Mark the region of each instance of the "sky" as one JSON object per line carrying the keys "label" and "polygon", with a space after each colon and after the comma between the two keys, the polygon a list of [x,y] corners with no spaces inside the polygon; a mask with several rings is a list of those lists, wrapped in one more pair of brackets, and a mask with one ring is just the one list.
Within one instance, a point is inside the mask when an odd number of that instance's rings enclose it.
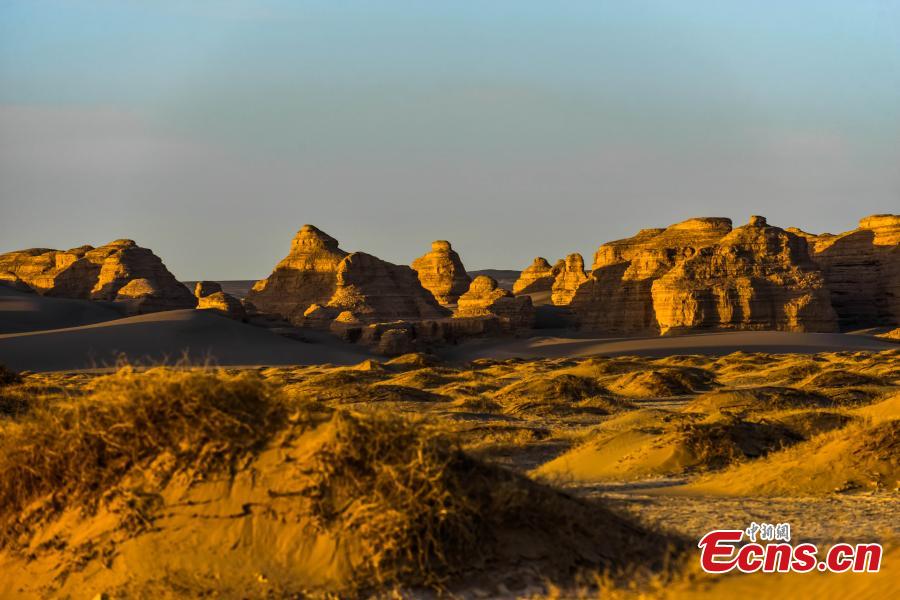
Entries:
{"label": "sky", "polygon": [[697,216],[726,216],[743,225],[751,214],[765,215],[771,224],[834,232],[851,230],[863,215],[900,211],[900,2],[893,0],[769,0],[571,1],[491,0],[419,1],[121,0],[3,0],[0,4],[0,252],[29,247],[68,248],[126,237],[154,250],[180,279],[255,279],[267,276],[303,223],[313,223],[339,240],[346,251],[362,250],[396,263],[409,263],[437,239],[449,239],[468,268],[524,268],[538,254],[553,261],[575,250],[589,258],[600,243]]}

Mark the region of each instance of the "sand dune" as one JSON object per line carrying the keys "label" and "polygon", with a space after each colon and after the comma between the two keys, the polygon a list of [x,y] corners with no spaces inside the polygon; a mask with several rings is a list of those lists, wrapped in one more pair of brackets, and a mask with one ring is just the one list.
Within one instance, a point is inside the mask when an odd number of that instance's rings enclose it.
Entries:
{"label": "sand dune", "polygon": [[482,340],[467,342],[439,354],[450,361],[464,361],[479,358],[534,358],[575,357],[598,355],[620,355],[663,356],[683,354],[723,355],[738,351],[777,353],[810,353],[844,351],[878,351],[895,349],[897,345],[870,336],[833,333],[801,333],[770,331],[743,331],[734,332],[699,334],[669,337],[631,338],[602,338],[551,336],[496,340]]}
{"label": "sand dune", "polygon": [[32,293],[21,292],[0,285],[0,334],[15,333],[73,327],[117,319],[121,317],[118,312],[99,303],[83,300],[45,297]]}
{"label": "sand dune", "polygon": [[288,339],[264,329],[244,324],[204,311],[185,309],[118,319],[101,323],[43,331],[0,335],[0,363],[17,370],[45,371],[68,370],[108,366],[115,363],[117,357],[124,355],[129,361],[144,363],[172,362],[181,358],[186,352],[192,361],[208,360],[218,365],[299,364],[326,363],[355,364],[369,356],[360,348],[335,342],[329,343],[306,343]]}

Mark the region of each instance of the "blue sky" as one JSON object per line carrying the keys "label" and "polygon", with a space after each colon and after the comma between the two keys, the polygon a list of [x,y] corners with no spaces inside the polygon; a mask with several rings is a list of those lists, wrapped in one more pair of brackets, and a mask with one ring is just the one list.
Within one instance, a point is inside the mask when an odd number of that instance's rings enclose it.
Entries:
{"label": "blue sky", "polygon": [[450,238],[469,268],[523,268],[538,254],[552,260],[575,250],[590,256],[599,243],[694,216],[730,216],[740,225],[751,214],[765,214],[772,223],[818,231],[850,230],[861,216],[900,208],[900,3],[884,0],[832,2],[642,1],[321,2],[4,0],[0,13],[0,251],[33,246],[68,247],[129,236],[154,249],[181,278],[258,278],[286,253],[292,234],[304,223],[314,223],[341,240],[343,247],[406,263],[426,250],[431,239]]}

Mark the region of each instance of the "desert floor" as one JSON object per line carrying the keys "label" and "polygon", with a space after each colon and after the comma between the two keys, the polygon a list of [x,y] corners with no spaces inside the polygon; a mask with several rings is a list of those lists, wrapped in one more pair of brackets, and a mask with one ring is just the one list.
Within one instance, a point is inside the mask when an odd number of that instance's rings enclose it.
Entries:
{"label": "desert floor", "polygon": [[[222,480],[221,474],[188,484],[182,479],[199,471],[172,458],[165,477],[155,475],[167,453],[153,444],[146,454],[135,453],[98,488],[67,492],[63,500],[51,490],[63,471],[77,468],[80,481],[95,476],[68,463],[41,458],[56,479],[36,478],[20,500],[33,508],[5,514],[6,526],[18,534],[0,550],[0,582],[24,597],[74,594],[75,589],[124,597],[143,593],[179,597],[218,592],[227,597],[290,597],[298,578],[317,583],[301,593],[314,596],[328,589],[364,595],[392,590],[415,597],[433,596],[426,573],[441,573],[443,592],[461,597],[596,597],[612,593],[678,597],[732,597],[778,590],[820,597],[890,597],[897,584],[894,549],[900,532],[898,482],[900,455],[900,348],[863,336],[739,333],[656,340],[526,339],[459,346],[442,357],[414,353],[390,360],[364,358],[351,365],[264,366],[198,371],[189,368],[87,372],[33,373],[3,388],[0,439],[5,451],[0,479],[28,475],[21,463],[35,461],[27,448],[58,443],[47,431],[68,421],[57,415],[132,402],[106,425],[150,412],[140,402],[165,402],[164,427],[184,417],[168,404],[247,377],[304,414],[314,409],[326,415],[293,442],[273,445],[272,436]],[[408,455],[391,467],[394,454],[421,443],[415,465],[438,438],[461,450],[471,466],[487,480],[489,492],[469,490],[469,477],[445,479],[454,459],[435,467],[425,460],[414,472],[435,468],[425,488],[467,502],[508,489],[515,515],[549,502],[541,494],[562,492],[576,504],[534,516],[527,527],[501,519],[481,536],[494,542],[480,560],[470,563],[467,554],[358,581],[346,573],[373,573],[401,558],[392,554],[376,569],[368,561],[373,552],[351,553],[347,547],[383,547],[385,540],[344,521],[310,521],[309,509],[285,503],[284,481],[310,477],[295,465],[316,459],[327,446],[328,465],[342,464],[342,418],[363,427],[351,456],[356,501],[370,494],[378,516],[399,511],[395,487]],[[889,553],[883,574],[706,576],[696,570],[696,540],[709,529],[745,528],[750,522],[791,523],[793,539],[826,546],[839,542],[881,542]],[[141,512],[140,526],[115,507],[136,477],[159,500]],[[167,322],[206,328],[191,310],[128,321],[138,329]],[[664,540],[679,547],[679,567],[666,566],[652,550]],[[226,575],[218,555],[222,546],[250,552]],[[405,520],[402,535],[384,525],[395,548],[420,548]],[[576,564],[596,572],[636,573],[613,580],[568,577]],[[756,341],[771,352],[722,351],[726,340]],[[476,358],[497,348],[549,356],[543,358]],[[100,436],[87,446],[113,456],[121,444]],[[67,448],[79,447],[89,434],[66,425]],[[463,533],[444,532],[432,542],[441,554]],[[279,560],[278,547],[304,547],[288,568]],[[283,524],[292,520],[321,528],[315,538]],[[315,482],[328,495],[345,493],[344,484]],[[630,355],[598,356],[596,348],[630,351]],[[106,331],[110,324],[81,326],[77,332]],[[1,340],[7,349],[23,338],[13,333]],[[53,496],[63,511],[39,509]],[[73,332],[49,332],[56,346]],[[195,394],[190,377],[209,378]],[[332,354],[335,362],[352,362],[349,354]],[[679,353],[654,357],[661,348],[677,349]],[[575,521],[554,522],[559,511]],[[212,515],[231,514],[217,526]],[[297,426],[281,424],[279,436]],[[194,422],[202,408],[189,408]]]}

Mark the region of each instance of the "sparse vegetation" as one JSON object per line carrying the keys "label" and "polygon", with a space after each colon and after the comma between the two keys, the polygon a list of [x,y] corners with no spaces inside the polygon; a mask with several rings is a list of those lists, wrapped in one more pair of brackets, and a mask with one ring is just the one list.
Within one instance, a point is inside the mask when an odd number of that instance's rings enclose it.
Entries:
{"label": "sparse vegetation", "polygon": [[[660,592],[659,581],[679,580],[680,568],[666,562],[680,538],[659,530],[658,523],[618,513],[629,500],[590,491],[597,485],[626,490],[676,478],[695,506],[703,506],[700,494],[803,497],[854,493],[893,494],[897,488],[899,350],[879,354],[837,353],[811,356],[735,354],[715,359],[692,356],[480,361],[466,367],[437,364],[435,357],[412,355],[350,367],[315,366],[225,370],[125,368],[113,374],[31,374],[11,380],[0,392],[0,559],[21,560],[21,574],[38,567],[52,570],[55,582],[42,596],[85,587],[92,561],[104,561],[105,590],[127,595],[183,589],[185,595],[227,591],[241,597],[324,594],[365,595],[424,586],[452,591],[471,585],[518,585],[526,597]],[[166,553],[189,552],[200,571],[173,571],[162,580],[130,581],[113,558],[122,552],[141,557],[155,570],[172,568]],[[227,577],[203,572],[203,553],[224,546],[239,552]]]}
{"label": "sparse vegetation", "polygon": [[29,502],[44,494],[53,494],[73,502],[95,503],[103,492],[129,470],[162,453],[171,453],[180,465],[205,470],[228,467],[236,457],[259,448],[286,418],[286,410],[276,391],[256,375],[249,373],[230,375],[210,372],[157,369],[142,374],[126,367],[113,375],[90,382],[87,396],[71,401],[61,399],[55,403],[33,409],[21,418],[6,423],[0,431],[0,522],[7,526],[3,529],[5,541],[19,528],[9,523]]}

